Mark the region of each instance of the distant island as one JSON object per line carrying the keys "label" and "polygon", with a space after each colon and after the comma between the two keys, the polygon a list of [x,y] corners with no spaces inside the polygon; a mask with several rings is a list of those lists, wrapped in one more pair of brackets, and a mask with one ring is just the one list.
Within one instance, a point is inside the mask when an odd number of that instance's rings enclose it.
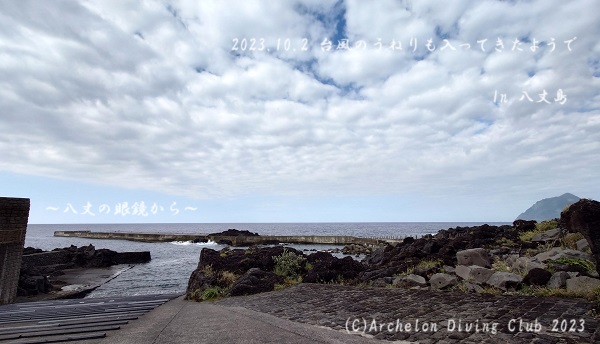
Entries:
{"label": "distant island", "polygon": [[524,212],[519,215],[515,220],[534,220],[539,222],[560,217],[561,211],[566,207],[580,200],[580,198],[570,193],[565,193],[565,194],[555,197],[543,199],[537,202]]}

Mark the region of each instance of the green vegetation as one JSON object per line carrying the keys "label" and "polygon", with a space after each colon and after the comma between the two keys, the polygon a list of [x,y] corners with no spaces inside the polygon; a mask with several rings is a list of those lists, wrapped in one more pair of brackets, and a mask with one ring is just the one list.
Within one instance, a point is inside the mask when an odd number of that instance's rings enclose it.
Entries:
{"label": "green vegetation", "polygon": [[204,291],[200,297],[201,302],[202,301],[208,301],[217,299],[223,297],[225,294],[225,290],[222,288],[217,286],[213,286],[213,287],[208,288]]}
{"label": "green vegetation", "polygon": [[489,286],[490,287],[483,287],[481,293],[481,294],[485,294],[498,295],[504,294],[504,291],[498,288],[493,287]]}
{"label": "green vegetation", "polygon": [[522,233],[519,235],[519,239],[522,241],[531,241],[533,237],[534,236],[540,232],[536,230],[532,231],[529,231]]}
{"label": "green vegetation", "polygon": [[492,269],[499,272],[508,272],[516,274],[522,276],[520,277],[525,277],[527,273],[527,269],[521,269],[514,267],[516,266],[511,266],[506,260],[496,259],[492,265]]}
{"label": "green vegetation", "polygon": [[505,246],[512,247],[517,245],[513,240],[503,237],[496,242],[498,245],[499,246]]}
{"label": "green vegetation", "polygon": [[545,252],[546,252],[552,249],[556,246],[554,241],[552,242],[547,242],[544,244],[539,245],[535,248],[531,248],[526,250],[524,254],[525,256],[532,257],[540,253]]}
{"label": "green vegetation", "polygon": [[275,291],[280,290],[293,286],[302,282],[302,276],[297,276],[296,278],[288,277],[286,277],[282,283],[275,284],[274,289]]}
{"label": "green vegetation", "polygon": [[197,289],[191,292],[186,295],[186,299],[196,301],[196,302],[200,301],[200,294],[201,294],[199,289]]}
{"label": "green vegetation", "polygon": [[463,292],[463,293],[467,293],[469,290],[468,285],[467,287],[466,281],[462,280],[456,285],[452,287],[453,290],[457,290]]}
{"label": "green vegetation", "polygon": [[222,297],[226,295],[225,289],[215,286],[214,286],[204,290],[197,289],[187,295],[187,299],[192,300],[197,302],[214,300]]}
{"label": "green vegetation", "polygon": [[549,270],[553,270],[551,265],[554,264],[567,265],[576,266],[580,267],[589,273],[593,273],[596,269],[594,263],[591,262],[587,260],[579,258],[568,258],[564,257],[559,259],[553,260],[548,261],[547,263],[549,266]]}
{"label": "green vegetation", "polygon": [[425,269],[437,267],[441,268],[443,265],[443,261],[439,259],[426,259],[421,261],[417,264],[416,269]]}
{"label": "green vegetation", "polygon": [[518,292],[519,294],[528,295],[547,297],[579,298],[583,298],[596,303],[600,303],[600,287],[586,291],[569,291],[565,289],[551,289],[546,287],[530,286],[524,285]]}
{"label": "green vegetation", "polygon": [[286,277],[290,277],[294,279],[298,277],[307,258],[285,249],[281,255],[273,257],[275,264],[274,272],[278,275]]}
{"label": "green vegetation", "polygon": [[561,239],[561,247],[569,249],[573,249],[576,250],[577,248],[577,241],[578,241],[585,238],[584,237],[581,233],[570,233],[565,236],[565,237]]}
{"label": "green vegetation", "polygon": [[444,262],[440,259],[425,259],[418,262],[416,266],[410,266],[403,272],[394,275],[393,277],[404,277],[415,273],[416,270],[426,270],[430,268],[439,268],[442,273],[443,271],[442,267]]}
{"label": "green vegetation", "polygon": [[412,267],[408,267],[405,271],[394,275],[393,277],[402,277],[407,276],[414,273],[415,271],[415,266],[410,266]]}
{"label": "green vegetation", "polygon": [[531,241],[534,235],[553,229],[557,228],[559,223],[555,220],[547,220],[549,221],[544,221],[536,224],[536,226],[535,230],[529,231],[522,233],[519,237],[521,241]]}
{"label": "green vegetation", "polygon": [[214,275],[214,271],[212,267],[212,265],[205,265],[201,270],[202,273],[207,276],[212,276]]}
{"label": "green vegetation", "polygon": [[512,272],[512,269],[510,265],[504,260],[496,259],[492,265],[492,269],[496,271],[503,272]]}
{"label": "green vegetation", "polygon": [[228,288],[232,286],[238,278],[239,276],[229,271],[223,271],[217,280],[221,283],[220,284],[225,286]]}
{"label": "green vegetation", "polygon": [[537,223],[536,225],[536,229],[538,232],[542,232],[557,228],[558,228],[558,221],[554,219],[553,220],[549,220]]}

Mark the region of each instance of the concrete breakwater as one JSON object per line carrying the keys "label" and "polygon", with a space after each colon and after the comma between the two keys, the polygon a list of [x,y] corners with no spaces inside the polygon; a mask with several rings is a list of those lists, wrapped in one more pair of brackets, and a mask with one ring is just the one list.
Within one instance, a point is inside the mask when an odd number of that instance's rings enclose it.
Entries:
{"label": "concrete breakwater", "polygon": [[379,238],[362,238],[350,236],[243,236],[224,236],[204,234],[186,234],[164,233],[145,233],[123,232],[95,232],[84,230],[82,231],[55,231],[53,236],[60,237],[73,237],[97,239],[127,240],[145,242],[159,242],[188,241],[205,242],[210,240],[219,243],[224,243],[234,246],[248,246],[262,244],[277,244],[281,243],[300,244],[325,244],[336,245],[359,244],[377,245],[387,242],[397,242],[403,240],[398,238],[391,238],[387,239]]}

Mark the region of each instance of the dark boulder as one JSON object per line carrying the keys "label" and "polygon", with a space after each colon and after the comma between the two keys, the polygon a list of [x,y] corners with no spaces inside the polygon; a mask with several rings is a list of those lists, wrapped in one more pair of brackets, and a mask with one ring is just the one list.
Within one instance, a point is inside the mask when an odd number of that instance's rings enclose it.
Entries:
{"label": "dark boulder", "polygon": [[209,234],[209,236],[259,236],[259,234],[251,232],[247,230],[228,229],[228,230],[222,232]]}
{"label": "dark boulder", "polygon": [[442,247],[441,243],[437,241],[432,240],[428,240],[423,247],[423,252],[428,255],[438,253]]}
{"label": "dark boulder", "polygon": [[389,244],[385,244],[385,246],[381,246],[373,250],[369,256],[368,254],[362,262],[368,265],[374,264],[375,265],[382,263],[383,260],[387,252],[388,252],[394,249],[394,246],[393,246]]}
{"label": "dark boulder", "polygon": [[229,271],[238,274],[242,274],[252,268],[259,268],[264,271],[273,271],[275,264],[273,257],[281,255],[286,250],[294,253],[298,255],[303,255],[301,252],[292,248],[285,248],[282,246],[277,246],[273,247],[266,247],[258,249],[252,249],[246,250],[238,249],[230,250],[226,249],[219,251],[206,248],[202,249],[200,256],[200,261],[198,267],[200,269],[210,265],[214,271]]}
{"label": "dark boulder", "polygon": [[262,270],[258,268],[252,268],[239,278],[232,286],[230,291],[230,295],[235,296],[248,295],[271,291],[273,291],[276,284],[283,281],[284,278],[272,272]]}
{"label": "dark boulder", "polygon": [[21,296],[32,295],[37,295],[41,293],[48,293],[52,288],[51,284],[46,276],[37,275],[31,276],[26,276],[20,276],[18,285],[18,289],[21,289]]}
{"label": "dark boulder", "polygon": [[41,253],[45,252],[43,250],[31,247],[25,247],[22,254],[24,255],[28,255],[37,253]]}
{"label": "dark boulder", "polygon": [[347,244],[340,250],[343,254],[350,255],[354,255],[367,254],[371,253],[371,248],[364,244]]}
{"label": "dark boulder", "polygon": [[536,225],[537,221],[533,220],[526,220],[518,219],[520,220],[516,220],[512,223],[517,232],[524,232],[533,231],[536,229]]}
{"label": "dark boulder", "polygon": [[540,268],[534,268],[530,270],[524,278],[522,282],[528,285],[545,286],[548,282],[552,276],[552,273],[544,269]]}
{"label": "dark boulder", "polygon": [[596,269],[600,274],[600,202],[586,199],[581,199],[581,200],[571,205],[561,213],[560,223],[570,232],[579,232],[584,236],[588,243],[592,253],[596,261]]}
{"label": "dark boulder", "polygon": [[[219,251],[207,248],[201,250],[199,263],[197,269],[193,271],[188,282],[186,293],[187,299],[194,299],[193,295],[200,293],[210,287],[216,286],[221,288],[228,289],[237,283],[237,281],[231,286],[226,284],[220,277],[226,272],[244,276],[250,269],[257,269],[263,272],[272,272],[275,267],[275,262],[273,258],[279,256],[284,253],[284,250],[300,256],[304,256],[301,252],[292,248],[279,246],[261,248],[253,247],[245,250],[241,249],[230,249],[226,248]],[[267,287],[254,279],[264,276],[270,279],[269,275],[263,275],[259,273],[255,273],[245,277],[245,282],[239,285],[234,293],[246,293],[245,289],[254,290],[252,285],[256,285],[257,290]],[[299,272],[304,274],[305,270]]]}
{"label": "dark boulder", "polygon": [[303,279],[304,282],[313,283],[338,281],[342,280],[346,281],[355,279],[364,269],[363,264],[349,257],[345,257],[342,259],[337,258],[326,252],[316,252],[307,257],[308,262],[312,267]]}
{"label": "dark boulder", "polygon": [[218,280],[215,274],[207,269],[195,269],[190,276],[186,292],[186,299],[192,299],[194,294],[199,294],[210,287],[216,285]]}

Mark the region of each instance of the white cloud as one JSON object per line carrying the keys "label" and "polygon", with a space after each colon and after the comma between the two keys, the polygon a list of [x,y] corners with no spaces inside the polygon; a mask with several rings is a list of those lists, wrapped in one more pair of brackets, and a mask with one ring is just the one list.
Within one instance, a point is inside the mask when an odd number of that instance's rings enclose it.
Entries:
{"label": "white cloud", "polygon": [[[181,1],[170,3],[153,1],[131,4],[120,1],[43,3],[26,1],[0,4],[0,106],[3,110],[0,126],[0,170],[89,181],[203,198],[258,194],[277,195],[467,194],[480,197],[490,193],[511,193],[522,187],[535,194],[547,191],[551,184],[558,193],[585,191],[600,194],[593,181],[600,166],[597,150],[600,141],[599,78],[592,76],[598,67],[598,13],[595,1],[547,2],[456,1],[452,6],[433,1],[337,2]],[[337,14],[345,12],[346,38],[369,41],[370,49],[324,52],[319,48],[323,37],[332,37]],[[234,38],[264,39],[268,48],[275,49],[277,41],[289,39],[296,51],[231,52]],[[534,54],[525,41],[522,52],[510,51],[514,37],[536,37],[547,42],[555,36],[556,52],[544,47]],[[376,50],[371,46],[378,38],[402,40],[402,51]],[[545,89],[552,104],[518,101],[525,90],[535,101]],[[439,51],[442,42],[436,33],[447,34],[456,50]],[[510,101],[497,107],[493,103],[494,93],[506,93]],[[551,100],[561,88],[569,99],[563,106]],[[493,51],[498,36],[505,38],[505,52]],[[439,49],[429,54],[424,44],[431,36]],[[419,51],[413,53],[408,44],[411,37],[418,37]],[[477,39],[488,38],[487,51],[481,51]],[[563,41],[576,36],[571,52]],[[311,44],[307,52],[300,49],[304,37]],[[577,13],[578,20],[566,20],[568,13]],[[466,41],[472,45],[468,50],[459,46]]]}

